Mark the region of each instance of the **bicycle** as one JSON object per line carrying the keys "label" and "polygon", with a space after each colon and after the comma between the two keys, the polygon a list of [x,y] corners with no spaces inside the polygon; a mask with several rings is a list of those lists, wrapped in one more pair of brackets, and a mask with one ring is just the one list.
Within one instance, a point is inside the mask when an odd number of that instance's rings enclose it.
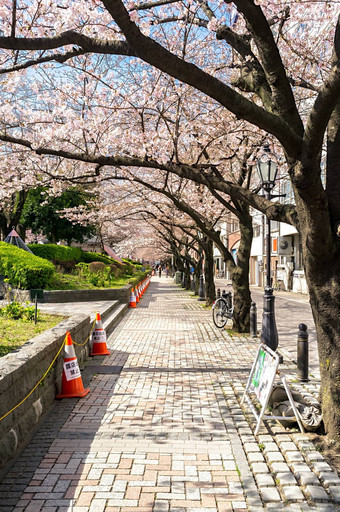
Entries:
{"label": "bicycle", "polygon": [[233,309],[232,293],[230,292],[225,293],[213,303],[212,309],[213,317],[213,321],[216,327],[222,328],[226,325],[227,321],[233,318]]}
{"label": "bicycle", "polygon": [[273,290],[276,291],[286,291],[285,289],[284,282],[281,280],[275,280],[275,281],[273,285]]}

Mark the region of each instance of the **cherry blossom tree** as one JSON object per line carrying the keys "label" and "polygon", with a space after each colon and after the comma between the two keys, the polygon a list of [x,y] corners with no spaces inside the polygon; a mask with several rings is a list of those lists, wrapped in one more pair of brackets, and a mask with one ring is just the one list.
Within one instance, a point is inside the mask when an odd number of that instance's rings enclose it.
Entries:
{"label": "cherry blossom tree", "polygon": [[[340,305],[340,229],[339,131],[340,115],[340,28],[338,18],[339,2],[298,2],[283,0],[254,0],[169,2],[124,3],[120,0],[94,0],[71,2],[61,0],[57,2],[30,2],[14,14],[12,1],[1,1],[2,29],[4,35],[0,37],[3,96],[1,110],[2,121],[1,140],[7,143],[20,143],[35,164],[27,173],[25,180],[34,180],[43,155],[54,155],[59,174],[64,171],[74,180],[77,176],[64,161],[68,157],[91,164],[91,174],[95,177],[103,166],[139,166],[173,172],[191,180],[193,175],[203,184],[248,203],[273,219],[293,224],[301,235],[306,276],[317,333],[322,381],[321,398],[326,429],[333,438],[340,438],[340,330],[338,324]],[[107,58],[114,81],[116,61],[123,66],[130,58],[148,92],[157,96],[157,83],[145,63],[195,90],[198,110],[204,108],[205,98],[266,135],[276,144],[285,159],[295,197],[295,205],[280,205],[260,197],[252,191],[214,173],[211,166],[194,161],[180,165],[168,152],[167,144],[158,147],[150,134],[146,135],[143,156],[130,137],[130,151],[121,134],[114,133],[117,123],[110,124],[109,113],[96,119],[107,128],[97,140],[91,113],[84,100],[88,94],[86,80],[66,83],[55,92],[55,101],[51,104],[38,95],[22,108],[13,99],[13,91],[19,96],[25,92],[29,67],[34,65],[37,93],[40,88],[38,77],[48,81],[48,66],[53,66],[56,74],[63,72],[63,65],[71,59],[74,67],[80,61],[90,74]],[[63,123],[65,105],[73,101],[78,105],[78,114]],[[7,164],[18,165],[11,149],[7,149]],[[77,137],[70,141],[72,120]],[[120,90],[125,85],[116,83],[115,87]],[[123,116],[118,129],[123,130]],[[44,122],[40,117],[44,106]],[[13,189],[6,179],[8,191]],[[78,95],[81,84],[84,94]],[[183,47],[183,36],[187,44]]]}

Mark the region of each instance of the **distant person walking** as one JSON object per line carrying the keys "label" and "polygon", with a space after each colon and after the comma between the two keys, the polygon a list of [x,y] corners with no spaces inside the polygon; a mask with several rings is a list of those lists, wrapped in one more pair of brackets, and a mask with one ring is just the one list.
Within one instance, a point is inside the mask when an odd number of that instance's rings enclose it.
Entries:
{"label": "distant person walking", "polygon": [[161,278],[162,270],[162,268],[160,264],[158,271],[159,275],[159,278]]}

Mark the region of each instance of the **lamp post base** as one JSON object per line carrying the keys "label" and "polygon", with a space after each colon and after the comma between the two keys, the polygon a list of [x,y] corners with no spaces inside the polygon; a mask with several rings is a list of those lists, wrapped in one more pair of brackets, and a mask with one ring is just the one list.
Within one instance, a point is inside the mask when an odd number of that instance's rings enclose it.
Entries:
{"label": "lamp post base", "polygon": [[263,312],[262,327],[261,334],[260,338],[262,343],[266,344],[269,347],[274,351],[276,351],[278,344],[278,336],[276,324],[275,319],[275,313],[274,306],[275,298],[273,294],[273,289],[267,285],[264,290],[265,291],[264,295]]}

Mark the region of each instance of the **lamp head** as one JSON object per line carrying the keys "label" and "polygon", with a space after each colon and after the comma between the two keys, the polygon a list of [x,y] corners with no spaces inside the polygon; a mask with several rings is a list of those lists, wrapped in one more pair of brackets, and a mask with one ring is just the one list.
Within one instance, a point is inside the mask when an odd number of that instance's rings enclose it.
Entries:
{"label": "lamp head", "polygon": [[278,167],[276,161],[276,157],[270,151],[269,145],[267,143],[263,148],[263,153],[257,161],[257,168],[259,175],[262,187],[265,191],[269,191],[274,188],[277,175]]}

